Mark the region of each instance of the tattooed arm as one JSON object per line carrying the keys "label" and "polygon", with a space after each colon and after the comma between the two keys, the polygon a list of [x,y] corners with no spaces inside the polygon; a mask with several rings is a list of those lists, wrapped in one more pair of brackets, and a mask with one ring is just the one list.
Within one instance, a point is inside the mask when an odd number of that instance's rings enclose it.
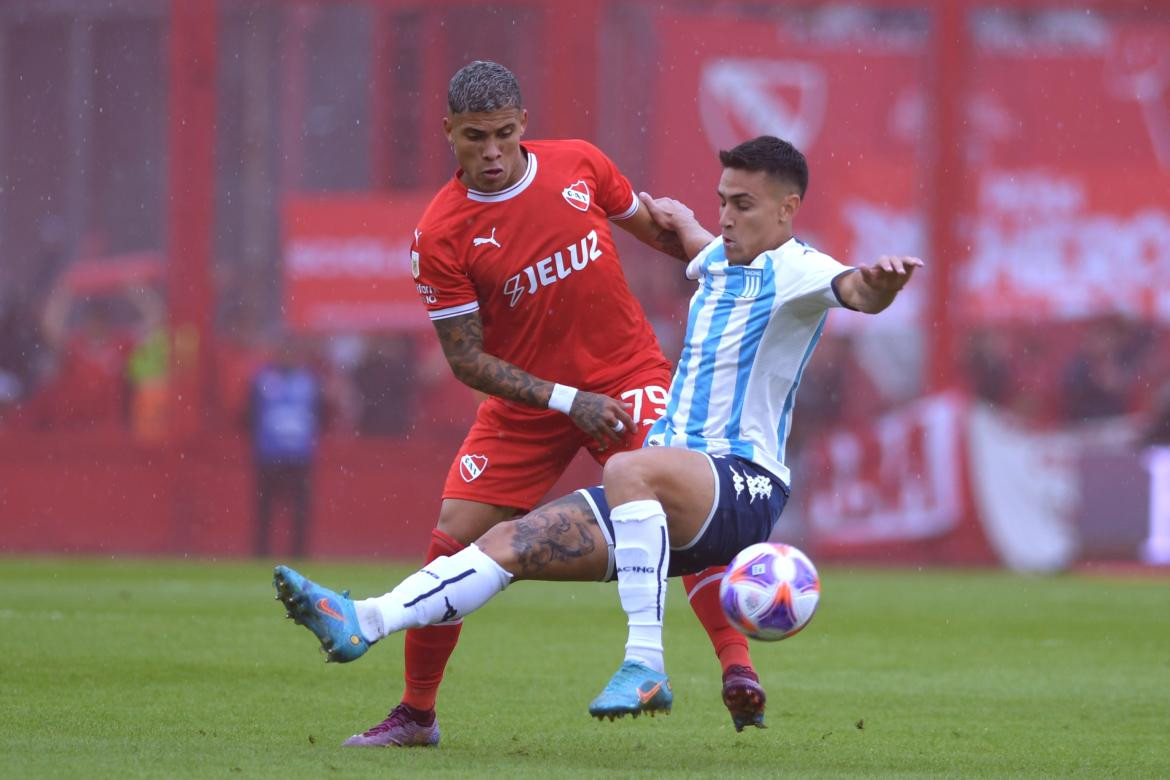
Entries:
{"label": "tattooed arm", "polygon": [[[473,389],[518,403],[547,409],[554,383],[537,377],[512,364],[484,351],[482,321],[478,312],[433,321],[446,358],[456,378]],[[635,424],[623,406],[615,400],[599,394],[578,390],[569,413],[575,424],[595,439],[603,449],[621,440],[633,430]],[[615,424],[622,422],[621,432],[615,431]]]}

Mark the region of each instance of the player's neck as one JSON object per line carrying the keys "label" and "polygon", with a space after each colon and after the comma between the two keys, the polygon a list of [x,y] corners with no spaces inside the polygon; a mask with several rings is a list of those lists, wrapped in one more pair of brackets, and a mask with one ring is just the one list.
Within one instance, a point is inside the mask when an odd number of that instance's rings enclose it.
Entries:
{"label": "player's neck", "polygon": [[790,228],[786,228],[777,238],[767,251],[778,249],[790,241],[795,236]]}
{"label": "player's neck", "polygon": [[515,169],[515,174],[504,188],[505,189],[513,186],[520,181],[526,176],[529,163],[529,156],[526,150],[521,145],[520,152],[521,162]]}
{"label": "player's neck", "polygon": [[527,151],[521,145],[520,152],[520,163],[514,167],[512,176],[510,176],[508,180],[492,191],[480,190],[476,187],[474,182],[465,170],[460,170],[458,174],[458,178],[461,184],[468,189],[489,194],[496,192],[501,192],[512,187],[522,180],[527,173],[529,162],[529,156]]}
{"label": "player's neck", "polygon": [[792,239],[793,235],[791,231],[788,231],[778,238],[774,238],[767,242],[767,247],[759,252],[743,259],[729,259],[727,264],[732,266],[741,265],[749,265],[764,253],[778,249]]}

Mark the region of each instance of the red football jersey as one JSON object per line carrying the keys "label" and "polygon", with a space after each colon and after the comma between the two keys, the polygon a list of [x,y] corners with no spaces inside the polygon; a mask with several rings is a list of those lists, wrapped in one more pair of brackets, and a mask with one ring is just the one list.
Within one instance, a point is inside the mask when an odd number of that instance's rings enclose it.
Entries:
{"label": "red football jersey", "polygon": [[643,311],[627,286],[608,221],[629,218],[641,207],[627,179],[599,149],[581,140],[524,142],[528,163],[524,176],[511,187],[493,194],[469,189],[459,181],[459,173],[433,198],[416,230],[412,253],[412,275],[432,321],[478,311],[483,322],[485,351],[544,379],[596,392],[651,366],[667,364]]}

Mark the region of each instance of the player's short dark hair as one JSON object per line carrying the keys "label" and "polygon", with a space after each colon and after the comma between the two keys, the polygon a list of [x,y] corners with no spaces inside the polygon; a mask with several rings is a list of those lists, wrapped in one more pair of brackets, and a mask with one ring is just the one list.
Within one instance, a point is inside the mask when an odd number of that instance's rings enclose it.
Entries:
{"label": "player's short dark hair", "polygon": [[491,112],[509,108],[522,108],[522,100],[516,76],[507,68],[497,63],[477,60],[462,67],[450,80],[448,92],[448,107],[452,114]]}
{"label": "player's short dark hair", "polygon": [[718,152],[723,167],[751,171],[764,171],[769,175],[793,184],[803,199],[808,186],[809,176],[807,161],[803,154],[790,143],[776,137],[765,135],[744,142],[731,149]]}

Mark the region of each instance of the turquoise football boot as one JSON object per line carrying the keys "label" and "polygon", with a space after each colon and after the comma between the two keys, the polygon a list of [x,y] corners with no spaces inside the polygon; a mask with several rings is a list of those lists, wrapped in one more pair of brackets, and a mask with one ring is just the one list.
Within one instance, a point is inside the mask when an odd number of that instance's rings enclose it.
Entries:
{"label": "turquoise football boot", "polygon": [[589,707],[590,714],[599,719],[608,718],[612,720],[628,714],[635,717],[644,712],[654,715],[659,712],[669,714],[672,705],[673,695],[667,675],[657,672],[640,662],[627,660],[621,666],[604,689],[592,702]]}
{"label": "turquoise football boot", "polygon": [[275,568],[273,583],[277,592],[277,597],[287,609],[287,616],[312,631],[319,640],[329,662],[345,663],[355,660],[365,654],[370,645],[362,635],[353,602],[348,598],[348,590],[340,594],[312,582],[291,568],[282,565]]}

